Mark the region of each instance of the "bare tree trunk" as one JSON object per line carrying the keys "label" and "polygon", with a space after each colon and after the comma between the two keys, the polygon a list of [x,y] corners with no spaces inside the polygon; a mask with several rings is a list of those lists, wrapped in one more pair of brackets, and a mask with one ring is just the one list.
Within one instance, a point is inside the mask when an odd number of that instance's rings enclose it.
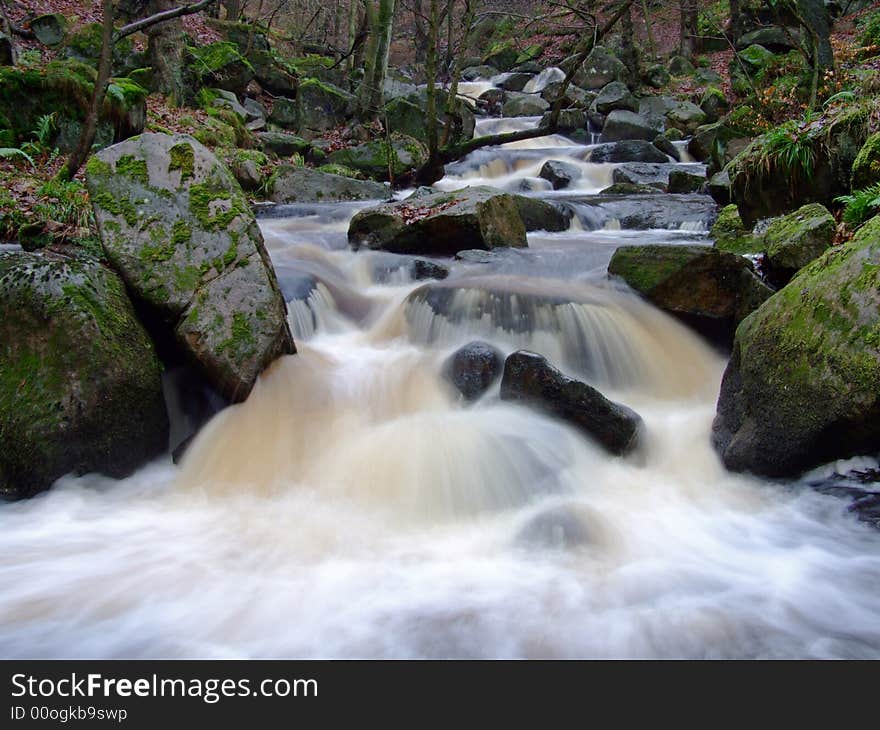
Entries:
{"label": "bare tree trunk", "polygon": [[[183,78],[183,25],[179,17],[153,25],[147,30],[149,63],[152,68],[152,88],[156,91],[165,94],[172,105],[181,105],[185,97]],[[153,0],[152,9],[153,13],[171,10],[176,5],[175,0]]]}
{"label": "bare tree trunk", "polygon": [[640,77],[639,70],[639,56],[635,45],[633,19],[631,6],[623,12],[621,19],[621,31],[622,45],[621,60],[626,67],[630,86],[634,86],[638,85]]}
{"label": "bare tree trunk", "polygon": [[436,98],[437,64],[438,53],[439,17],[438,0],[430,0],[430,8],[428,38],[428,45],[426,59],[427,94],[426,115],[427,130],[426,130],[429,159],[436,159],[439,147],[438,120]]}
{"label": "bare tree trunk", "polygon": [[224,5],[226,9],[226,19],[230,21],[237,21],[241,15],[242,9],[242,5],[241,0],[224,0]]}
{"label": "bare tree trunk", "polygon": [[59,173],[59,178],[71,180],[79,170],[88,156],[95,138],[98,123],[105,96],[108,83],[111,74],[114,26],[114,12],[112,0],[103,0],[102,46],[98,66],[98,71],[90,104],[77,145],[64,167]]}
{"label": "bare tree trunk", "polygon": [[6,0],[0,0],[0,19],[2,19],[2,27],[3,33],[7,36],[10,50],[10,62],[12,66],[17,65],[18,55],[14,38],[13,26],[9,20],[6,9]]}
{"label": "bare tree trunk", "polygon": [[444,65],[446,69],[450,69],[452,65],[453,61],[454,31],[454,16],[455,4],[454,0],[448,0],[446,8],[446,24],[447,34],[446,41],[447,45]]}
{"label": "bare tree trunk", "polygon": [[374,68],[374,76],[372,84],[372,92],[371,105],[376,111],[382,107],[384,100],[384,85],[387,74],[393,27],[395,0],[379,0],[378,27],[377,62]]}
{"label": "bare tree trunk", "polygon": [[679,51],[682,56],[689,59],[693,58],[696,47],[698,4],[696,0],[680,0],[679,4],[680,10],[680,44]]}
{"label": "bare tree trunk", "polygon": [[730,40],[735,47],[744,31],[744,20],[741,9],[740,0],[729,0],[730,10],[730,30],[729,32]]}

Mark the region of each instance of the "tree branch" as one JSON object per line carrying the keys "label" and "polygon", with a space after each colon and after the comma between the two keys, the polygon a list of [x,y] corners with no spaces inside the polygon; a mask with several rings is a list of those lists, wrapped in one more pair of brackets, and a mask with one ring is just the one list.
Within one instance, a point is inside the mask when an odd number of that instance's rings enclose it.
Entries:
{"label": "tree branch", "polygon": [[218,0],[201,0],[193,4],[188,4],[169,10],[157,13],[124,26],[114,33],[113,40],[113,44],[125,37],[144,30],[159,23],[179,17],[197,13],[213,4]]}

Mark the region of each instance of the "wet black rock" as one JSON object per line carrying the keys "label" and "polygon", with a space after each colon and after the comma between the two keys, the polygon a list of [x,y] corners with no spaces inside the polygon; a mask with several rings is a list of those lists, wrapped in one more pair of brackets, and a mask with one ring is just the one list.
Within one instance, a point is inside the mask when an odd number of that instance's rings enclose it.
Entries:
{"label": "wet black rock", "polygon": [[412,263],[409,269],[412,280],[439,279],[444,279],[448,277],[449,273],[449,268],[435,261],[424,259],[415,259]]}
{"label": "wet black rock", "polygon": [[474,401],[484,394],[497,379],[501,372],[504,360],[502,353],[490,344],[482,341],[474,341],[464,346],[451,355],[444,364],[443,369],[444,376],[453,384],[466,400]]}
{"label": "wet black rock", "polygon": [[645,140],[626,140],[621,142],[598,145],[590,152],[590,162],[597,163],[606,162],[610,163],[631,162],[656,163],[668,163],[669,157],[652,143]]}
{"label": "wet black rock", "polygon": [[581,173],[578,167],[572,164],[557,160],[550,160],[543,165],[539,173],[539,177],[549,181],[555,190],[565,189],[569,187],[573,181],[581,178]]}
{"label": "wet black rock", "polygon": [[568,422],[592,438],[612,454],[621,455],[629,453],[638,446],[643,424],[641,417],[626,406],[612,402],[591,386],[568,377],[551,365],[542,355],[522,350],[509,355],[505,363],[501,386],[501,398],[506,401],[521,402],[535,407]]}

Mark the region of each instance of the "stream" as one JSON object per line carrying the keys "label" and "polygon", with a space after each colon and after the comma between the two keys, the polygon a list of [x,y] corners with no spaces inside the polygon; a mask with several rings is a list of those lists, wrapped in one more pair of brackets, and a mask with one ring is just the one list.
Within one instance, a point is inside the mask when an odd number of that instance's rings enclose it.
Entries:
{"label": "stream", "polygon": [[[259,221],[289,307],[298,354],[280,359],[262,376],[247,402],[223,410],[201,432],[178,467],[166,456],[120,481],[96,475],[62,478],[47,494],[0,506],[0,655],[7,657],[513,657],[880,658],[880,533],[847,512],[845,501],[807,486],[806,481],[879,465],[868,457],[830,466],[790,485],[725,472],[708,438],[726,356],[607,276],[609,258],[619,245],[705,243],[715,204],[703,195],[601,196],[616,165],[589,163],[590,147],[557,135],[477,152],[450,167],[439,189],[485,184],[560,202],[574,214],[569,231],[528,234],[529,248],[469,254],[451,262],[444,281],[412,281],[409,257],[348,249],[347,222],[365,203],[280,206],[262,212]],[[466,404],[441,375],[446,357],[475,338],[503,350],[531,349],[643,416],[647,435],[640,451],[624,460],[609,455],[563,422],[499,400],[498,383],[476,403]],[[537,174],[548,159],[573,163],[582,175],[570,188],[554,192]],[[477,135],[535,126],[539,118],[479,119]]]}

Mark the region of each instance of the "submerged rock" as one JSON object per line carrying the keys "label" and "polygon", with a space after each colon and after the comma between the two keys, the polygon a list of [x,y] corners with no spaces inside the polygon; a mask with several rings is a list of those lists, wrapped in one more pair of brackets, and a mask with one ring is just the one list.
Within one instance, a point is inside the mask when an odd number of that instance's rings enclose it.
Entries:
{"label": "submerged rock", "polygon": [[505,362],[501,386],[501,399],[507,401],[520,402],[537,407],[571,424],[597,442],[612,454],[621,455],[629,453],[638,446],[643,420],[633,411],[625,406],[610,401],[589,385],[568,377],[548,363],[544,357],[535,353],[522,350],[510,355]]}
{"label": "submerged rock", "polygon": [[504,360],[502,353],[496,348],[486,342],[474,341],[464,346],[451,355],[443,365],[443,374],[450,381],[466,400],[471,401],[476,400],[487,391],[500,375]]}
{"label": "submerged rock", "polygon": [[231,401],[245,400],[261,371],[277,357],[295,351],[286,316],[286,308],[257,224],[242,191],[230,173],[210,151],[188,135],[145,134],[104,150],[89,161],[86,171],[90,197],[106,254],[152,325],[175,343],[188,358],[197,363],[208,381]]}
{"label": "submerged rock", "polygon": [[45,489],[65,473],[99,472],[120,479],[167,448],[169,425],[161,383],[161,366],[150,338],[136,317],[122,280],[97,260],[41,253],[0,252],[0,477],[0,496],[25,498]]}
{"label": "submerged rock", "polygon": [[269,196],[272,201],[278,203],[317,202],[333,202],[388,199],[391,193],[390,188],[385,184],[369,181],[365,181],[323,172],[301,166],[283,165],[278,167],[269,182]]}
{"label": "submerged rock", "polygon": [[719,251],[708,246],[676,246],[650,245],[622,247],[615,251],[608,268],[609,273],[619,277],[654,304],[711,339],[729,344],[739,323],[761,305],[773,292],[755,275],[751,262],[740,256]]}

